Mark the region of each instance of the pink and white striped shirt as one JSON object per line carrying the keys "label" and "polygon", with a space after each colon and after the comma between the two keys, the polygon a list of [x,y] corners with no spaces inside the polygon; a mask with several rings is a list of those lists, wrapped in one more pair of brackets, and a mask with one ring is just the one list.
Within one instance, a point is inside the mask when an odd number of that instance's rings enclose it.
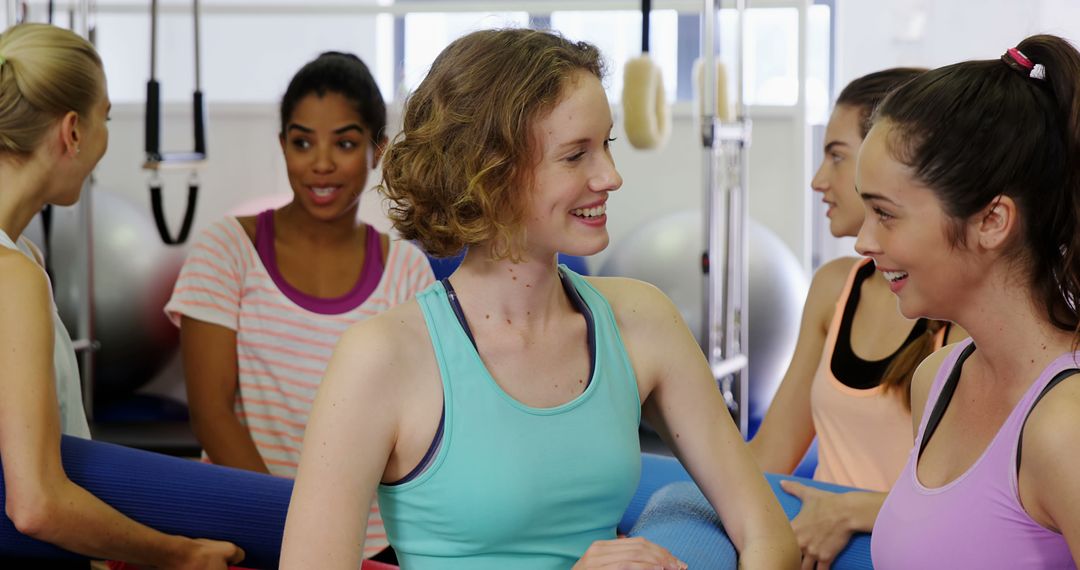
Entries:
{"label": "pink and white striped shirt", "polygon": [[[295,478],[304,431],[315,395],[339,336],[351,325],[408,300],[435,280],[426,256],[411,243],[391,240],[381,276],[371,294],[357,306],[338,314],[324,314],[307,309],[282,292],[272,276],[276,269],[268,270],[251,240],[236,218],[227,218],[206,229],[193,243],[165,311],[172,322],[179,327],[182,315],[236,331],[238,371],[235,411],[240,421],[247,427],[262,458],[273,475]],[[377,505],[371,507],[364,556],[373,555],[388,545]]]}

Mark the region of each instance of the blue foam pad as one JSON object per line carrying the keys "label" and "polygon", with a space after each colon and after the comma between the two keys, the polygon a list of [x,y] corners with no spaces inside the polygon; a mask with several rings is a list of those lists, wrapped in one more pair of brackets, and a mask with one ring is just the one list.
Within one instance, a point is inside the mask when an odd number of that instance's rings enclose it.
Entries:
{"label": "blue foam pad", "polygon": [[[247,554],[242,564],[245,568],[277,568],[286,514],[293,484],[292,480],[141,451],[116,445],[64,436],[61,442],[61,452],[64,469],[70,479],[132,519],[169,534],[229,541],[241,547]],[[20,534],[6,515],[0,518],[0,556],[32,558],[82,558],[57,547]],[[0,484],[0,501],[4,501],[4,487]]]}
{"label": "blue foam pad", "polygon": [[[452,257],[446,258],[439,258],[428,255],[428,259],[433,271],[436,281],[450,276],[457,269],[464,257],[464,251]],[[581,275],[590,275],[585,258],[580,256],[576,256],[558,253],[558,263],[565,264],[568,268]]]}
{"label": "blue foam pad", "polygon": [[[642,454],[642,478],[637,491],[619,526],[620,531],[647,538],[666,548],[694,568],[694,563],[689,558],[699,559],[708,556],[720,556],[731,545],[712,507],[698,489],[687,472],[675,458],[649,454]],[[796,481],[812,487],[834,492],[850,492],[858,489],[814,481],[800,477],[766,474],[766,478],[789,520],[794,518],[801,509],[801,501],[782,490],[778,483],[784,479]],[[864,570],[872,568],[870,552],[870,534],[857,533],[832,564],[833,570]],[[645,511],[650,512],[650,518],[646,520]],[[711,563],[703,567],[718,568]],[[680,524],[685,525],[682,531],[678,530]]]}
{"label": "blue foam pad", "polygon": [[693,481],[689,474],[682,466],[678,460],[672,457],[646,453],[642,453],[641,462],[641,477],[636,491],[617,528],[620,533],[625,534],[630,532],[655,492],[670,483],[682,481]]}
{"label": "blue foam pad", "polygon": [[719,518],[693,482],[679,482],[667,485],[654,494],[628,535],[643,538],[666,548],[675,556],[692,568],[704,568],[721,570],[737,568],[737,551],[723,530]]}

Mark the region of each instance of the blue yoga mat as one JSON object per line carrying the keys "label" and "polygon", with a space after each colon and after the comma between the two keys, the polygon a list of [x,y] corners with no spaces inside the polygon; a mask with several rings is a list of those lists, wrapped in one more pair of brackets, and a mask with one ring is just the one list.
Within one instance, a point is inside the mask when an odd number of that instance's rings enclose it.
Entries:
{"label": "blue yoga mat", "polygon": [[[645,538],[666,548],[693,568],[734,568],[736,563],[735,550],[723,529],[715,512],[680,463],[675,458],[646,454],[642,455],[642,478],[637,492],[619,527],[621,532]],[[816,488],[834,492],[852,492],[858,489],[823,483],[799,477],[765,474],[767,479],[789,520],[794,518],[801,509],[801,501],[782,490],[778,483],[784,479],[796,481]],[[870,534],[860,533],[854,536],[832,565],[833,570],[871,570]]]}
{"label": "blue yoga mat", "polygon": [[[111,444],[64,436],[61,442],[61,452],[64,469],[70,479],[132,519],[169,534],[229,541],[241,547],[247,555],[242,564],[246,568],[277,568],[285,519],[293,484],[291,480],[142,451]],[[7,516],[0,516],[0,557],[68,559],[84,557],[20,534]],[[0,484],[0,501],[4,501],[4,488]]]}
{"label": "blue yoga mat", "polygon": [[[277,568],[285,519],[293,484],[291,480],[186,460],[109,444],[64,436],[61,442],[62,463],[70,479],[131,518],[165,533],[229,541],[245,549],[244,568]],[[695,568],[723,568],[726,560],[734,563],[735,552],[715,513],[677,460],[643,453],[641,483],[619,527],[621,532],[644,537],[664,546]],[[76,559],[84,557],[20,534],[6,516],[0,516],[0,556],[51,559]],[[856,535],[832,566],[838,570],[870,568],[869,535]],[[779,488],[779,479],[791,479],[822,489],[846,493],[852,489],[793,477],[766,475],[789,519],[795,517],[802,504]],[[4,501],[4,488],[0,484],[0,501]]]}

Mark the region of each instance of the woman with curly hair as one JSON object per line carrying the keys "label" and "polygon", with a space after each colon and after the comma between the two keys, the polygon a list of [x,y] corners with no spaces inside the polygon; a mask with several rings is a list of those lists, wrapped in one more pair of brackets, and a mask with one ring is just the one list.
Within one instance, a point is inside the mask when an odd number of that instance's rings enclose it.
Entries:
{"label": "woman with curly hair", "polygon": [[639,421],[643,414],[677,453],[718,513],[747,567],[795,567],[799,554],[789,524],[731,420],[703,354],[673,304],[653,286],[624,278],[584,278],[556,263],[556,252],[590,256],[607,246],[607,200],[622,184],[609,149],[613,124],[597,49],[544,31],[502,30],[473,32],[446,47],[406,106],[403,131],[385,154],[383,186],[397,230],[437,255],[449,255],[469,247],[461,268],[411,301],[349,329],[339,343],[315,402],[286,525],[282,568],[356,568],[367,505],[377,491],[390,542],[406,568],[685,568],[663,548],[639,538],[617,539],[615,528],[636,489],[640,472]]}

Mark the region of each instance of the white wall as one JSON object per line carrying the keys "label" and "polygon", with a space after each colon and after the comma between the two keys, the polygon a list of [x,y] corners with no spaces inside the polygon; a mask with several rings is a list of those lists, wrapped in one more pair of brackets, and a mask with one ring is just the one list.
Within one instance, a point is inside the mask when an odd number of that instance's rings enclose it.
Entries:
{"label": "white wall", "polygon": [[[211,160],[198,172],[202,185],[195,222],[195,232],[246,203],[266,198],[287,200],[290,192],[277,138],[277,110],[274,105],[210,105],[208,147]],[[679,106],[673,124],[673,135],[666,147],[658,151],[639,151],[629,146],[617,120],[613,154],[625,184],[609,201],[609,228],[613,244],[642,225],[666,214],[702,206],[701,153],[697,128],[687,106]],[[795,252],[805,245],[804,209],[810,193],[792,167],[794,143],[789,136],[791,119],[784,116],[755,118],[751,165],[750,214],[781,235]],[[141,205],[149,217],[150,203],[147,185],[149,174],[141,169],[143,155],[142,106],[118,105],[112,112],[109,149],[96,171],[97,188],[119,194]],[[188,109],[169,106],[165,115],[163,148],[180,150],[192,146]],[[182,218],[188,171],[164,172],[167,213],[175,231]],[[369,190],[362,201],[360,216],[385,232],[390,230],[379,195]],[[396,127],[398,113],[396,107],[390,118],[391,129]],[[603,252],[593,262],[597,268],[604,258]],[[377,173],[370,178],[371,186],[379,179]]]}
{"label": "white wall", "polygon": [[836,0],[838,37],[837,74],[838,87],[859,76],[879,69],[900,65],[940,66],[968,59],[990,59],[998,57],[1025,37],[1037,33],[1051,33],[1067,37],[1076,44],[1080,41],[1080,3],[1073,0],[958,0],[943,1],[921,0],[889,0],[869,2],[865,0]]}

